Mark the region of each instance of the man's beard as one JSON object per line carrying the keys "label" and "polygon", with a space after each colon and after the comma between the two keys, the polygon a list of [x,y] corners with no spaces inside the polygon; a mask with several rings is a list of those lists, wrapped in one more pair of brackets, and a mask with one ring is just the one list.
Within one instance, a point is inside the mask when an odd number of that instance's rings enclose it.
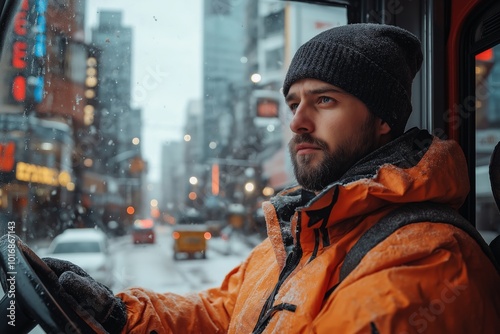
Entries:
{"label": "man's beard", "polygon": [[[356,162],[377,148],[377,144],[374,142],[375,136],[375,117],[371,117],[361,126],[359,134],[354,134],[337,145],[333,152],[329,151],[327,143],[321,140],[312,137],[309,133],[299,134],[295,135],[290,141],[289,148],[295,176],[298,183],[305,189],[315,192],[319,192],[332,183],[339,180]],[[313,166],[311,162],[314,159],[312,155],[297,156],[295,147],[301,143],[308,143],[318,146],[324,154],[324,158]]]}

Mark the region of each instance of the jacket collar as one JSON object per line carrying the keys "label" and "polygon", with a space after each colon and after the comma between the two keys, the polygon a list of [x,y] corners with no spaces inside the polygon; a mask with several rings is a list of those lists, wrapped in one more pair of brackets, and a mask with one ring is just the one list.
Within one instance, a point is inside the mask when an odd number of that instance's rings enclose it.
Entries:
{"label": "jacket collar", "polygon": [[335,188],[339,186],[344,186],[362,179],[372,179],[377,173],[381,166],[388,164],[404,169],[414,167],[420,160],[428,149],[434,137],[425,130],[420,130],[417,128],[412,128],[403,135],[395,139],[364,157],[356,163],[337,181],[328,186],[316,196],[311,192],[304,189],[299,186],[294,186],[286,189],[270,200],[277,209],[278,213],[282,211],[288,214],[293,213],[297,209],[316,209],[316,203],[329,194],[333,193]]}

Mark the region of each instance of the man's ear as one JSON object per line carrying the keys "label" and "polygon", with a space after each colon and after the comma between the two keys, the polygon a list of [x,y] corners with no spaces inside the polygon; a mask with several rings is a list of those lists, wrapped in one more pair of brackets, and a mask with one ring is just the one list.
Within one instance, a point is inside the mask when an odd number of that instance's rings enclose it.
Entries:
{"label": "man's ear", "polygon": [[381,146],[385,145],[393,139],[392,136],[391,129],[387,122],[377,117],[376,122],[376,126],[378,141],[378,145]]}
{"label": "man's ear", "polygon": [[390,133],[391,129],[387,122],[386,122],[380,118],[377,117],[376,122],[377,127],[377,131],[379,135],[385,135]]}

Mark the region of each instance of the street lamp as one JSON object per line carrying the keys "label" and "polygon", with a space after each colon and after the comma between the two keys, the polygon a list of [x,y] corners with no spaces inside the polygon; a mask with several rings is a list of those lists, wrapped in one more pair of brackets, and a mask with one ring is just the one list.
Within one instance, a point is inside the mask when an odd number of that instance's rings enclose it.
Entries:
{"label": "street lamp", "polygon": [[247,182],[244,187],[246,192],[250,193],[254,191],[255,187],[255,185],[251,182]]}
{"label": "street lamp", "polygon": [[273,195],[274,193],[274,189],[271,187],[267,186],[262,190],[262,194],[267,197],[269,197]]}
{"label": "street lamp", "polygon": [[262,79],[262,77],[259,73],[255,73],[251,75],[250,80],[255,84],[259,83]]}

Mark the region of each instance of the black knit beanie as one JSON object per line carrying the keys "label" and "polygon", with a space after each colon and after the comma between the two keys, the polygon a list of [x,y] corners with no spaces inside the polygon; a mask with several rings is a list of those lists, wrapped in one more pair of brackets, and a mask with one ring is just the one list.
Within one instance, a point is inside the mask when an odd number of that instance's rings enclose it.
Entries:
{"label": "black knit beanie", "polygon": [[314,37],[299,48],[292,60],[283,85],[283,94],[287,95],[291,85],[298,80],[308,78],[317,79],[341,88],[359,99],[367,106],[370,111],[388,123],[394,136],[398,136],[403,133],[408,119],[412,110],[411,101],[411,88],[413,79],[420,68],[423,59],[420,42],[413,34],[401,28],[389,25],[364,23],[346,25],[333,28],[323,32]]}

